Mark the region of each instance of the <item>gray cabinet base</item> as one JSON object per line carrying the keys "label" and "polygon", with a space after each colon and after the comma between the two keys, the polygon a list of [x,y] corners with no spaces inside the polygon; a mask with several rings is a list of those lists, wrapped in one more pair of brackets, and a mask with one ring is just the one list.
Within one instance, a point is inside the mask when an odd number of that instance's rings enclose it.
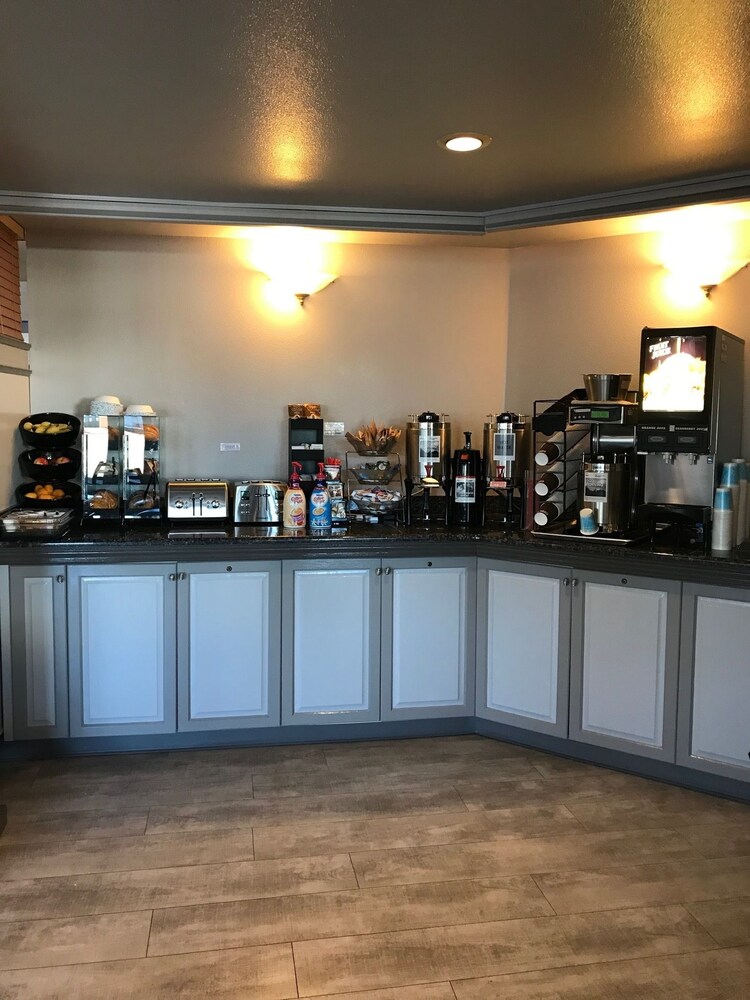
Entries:
{"label": "gray cabinet base", "polygon": [[159,750],[265,746],[382,739],[401,739],[475,734],[560,755],[565,757],[704,792],[750,802],[750,784],[673,764],[518,728],[474,717],[329,725],[276,727],[262,729],[166,734],[147,736],[118,736],[19,741],[0,746],[0,762],[94,754]]}

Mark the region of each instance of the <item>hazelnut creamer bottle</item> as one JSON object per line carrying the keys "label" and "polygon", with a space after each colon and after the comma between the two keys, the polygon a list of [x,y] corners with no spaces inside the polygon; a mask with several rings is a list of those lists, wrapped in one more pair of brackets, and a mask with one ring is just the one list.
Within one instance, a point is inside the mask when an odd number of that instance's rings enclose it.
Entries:
{"label": "hazelnut creamer bottle", "polygon": [[289,486],[284,496],[283,511],[283,524],[285,528],[304,529],[306,525],[306,498],[300,484],[299,472],[302,467],[300,462],[292,462],[292,471],[289,482]]}

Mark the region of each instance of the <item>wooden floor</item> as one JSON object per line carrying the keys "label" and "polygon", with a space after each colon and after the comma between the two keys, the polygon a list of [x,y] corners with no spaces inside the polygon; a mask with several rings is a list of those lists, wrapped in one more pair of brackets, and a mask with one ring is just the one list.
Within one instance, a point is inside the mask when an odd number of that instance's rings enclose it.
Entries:
{"label": "wooden floor", "polygon": [[78,1000],[336,997],[340,1000],[657,1000],[739,1000],[750,995],[750,807],[477,737],[455,738],[80,758],[2,767],[0,796],[9,806],[9,822],[0,842],[0,999]]}

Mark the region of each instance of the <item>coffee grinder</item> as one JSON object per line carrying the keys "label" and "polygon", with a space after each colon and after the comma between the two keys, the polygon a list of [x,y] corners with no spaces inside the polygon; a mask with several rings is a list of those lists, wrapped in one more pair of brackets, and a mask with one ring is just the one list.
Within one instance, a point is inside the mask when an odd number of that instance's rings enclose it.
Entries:
{"label": "coffee grinder", "polygon": [[645,464],[642,514],[651,524],[653,533],[657,524],[692,526],[700,535],[710,522],[715,487],[721,465],[740,454],[744,375],[744,340],[714,326],[643,329],[641,340],[637,449]]}

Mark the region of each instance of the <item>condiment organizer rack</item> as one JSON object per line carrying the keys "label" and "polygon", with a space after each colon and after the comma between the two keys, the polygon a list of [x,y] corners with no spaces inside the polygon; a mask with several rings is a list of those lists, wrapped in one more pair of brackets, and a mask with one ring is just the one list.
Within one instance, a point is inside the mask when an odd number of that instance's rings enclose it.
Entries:
{"label": "condiment organizer rack", "polygon": [[[362,452],[350,450],[345,453],[345,464],[343,470],[344,486],[350,517],[360,515],[363,519],[368,520],[375,518],[380,522],[390,521],[395,523],[404,521],[404,499],[403,458],[401,454],[394,452],[384,454],[377,452]],[[359,507],[351,496],[354,490],[378,489],[378,487],[398,492],[400,496],[400,501],[387,510],[366,510]]]}

